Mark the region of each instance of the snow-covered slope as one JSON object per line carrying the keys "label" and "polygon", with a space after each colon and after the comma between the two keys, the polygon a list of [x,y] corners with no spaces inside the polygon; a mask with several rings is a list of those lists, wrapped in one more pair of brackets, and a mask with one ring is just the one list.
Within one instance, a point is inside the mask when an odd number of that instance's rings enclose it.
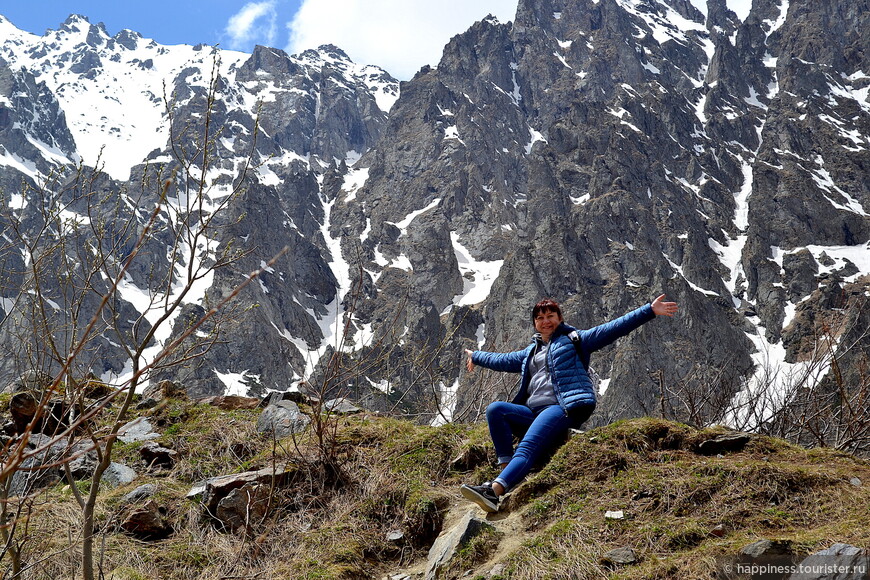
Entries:
{"label": "snow-covered slope", "polygon": [[[83,162],[92,166],[99,164],[103,170],[117,180],[125,181],[130,178],[130,169],[144,160],[151,151],[165,149],[169,139],[169,129],[166,118],[167,100],[172,100],[176,80],[185,69],[194,69],[198,73],[182,77],[185,84],[203,85],[209,81],[212,66],[217,62],[219,74],[232,82],[239,66],[250,58],[250,54],[202,46],[177,45],[164,46],[126,29],[111,38],[101,25],[92,25],[85,17],[73,15],[56,30],[38,36],[21,31],[0,15],[0,37],[6,39],[0,46],[0,57],[12,68],[25,68],[52,91],[62,106]],[[309,70],[331,64],[353,81],[365,82],[381,107],[386,112],[397,97],[397,83],[377,67],[357,65],[344,55],[333,52],[307,51],[295,61]],[[276,99],[274,88],[263,88],[235,103],[247,113],[254,109],[256,102]]]}

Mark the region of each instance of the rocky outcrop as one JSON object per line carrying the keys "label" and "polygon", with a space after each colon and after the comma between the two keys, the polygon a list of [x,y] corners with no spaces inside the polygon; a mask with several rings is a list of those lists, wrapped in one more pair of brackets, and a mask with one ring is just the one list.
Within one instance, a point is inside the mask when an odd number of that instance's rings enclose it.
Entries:
{"label": "rocky outcrop", "polygon": [[471,540],[485,531],[494,530],[493,526],[475,516],[473,510],[468,510],[455,525],[438,536],[429,551],[428,560],[425,576],[426,580],[433,580],[439,577],[442,570],[450,565],[451,561],[457,556],[459,551]]}
{"label": "rocky outcrop", "polygon": [[234,531],[257,523],[265,517],[272,506],[272,498],[277,488],[293,483],[296,470],[292,465],[277,465],[272,468],[214,477],[194,486],[189,492],[187,498],[200,501],[207,515],[211,517],[219,528],[229,531]]}

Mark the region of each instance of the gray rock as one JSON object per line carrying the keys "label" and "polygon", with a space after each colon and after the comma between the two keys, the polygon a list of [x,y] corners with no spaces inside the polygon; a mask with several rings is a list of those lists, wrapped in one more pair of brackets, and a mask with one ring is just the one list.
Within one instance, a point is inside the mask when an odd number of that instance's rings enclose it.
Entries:
{"label": "gray rock", "polygon": [[764,539],[745,546],[740,550],[740,554],[754,559],[760,558],[766,556],[779,556],[792,554],[792,546],[790,541]]}
{"label": "gray rock", "polygon": [[301,433],[306,428],[310,421],[309,417],[301,412],[298,406],[290,401],[281,401],[276,404],[272,404],[266,407],[259,416],[257,423],[257,432],[272,434],[277,438],[281,439],[297,433]]}
{"label": "gray rock", "polygon": [[493,529],[493,526],[474,516],[474,510],[468,510],[456,525],[440,534],[430,549],[428,555],[428,560],[425,576],[427,580],[433,580],[439,576],[439,572],[450,563],[464,545],[483,531]]}
{"label": "gray rock", "polygon": [[155,432],[148,418],[144,417],[138,417],[121,427],[118,432],[118,439],[125,443],[130,443],[140,441],[146,441],[159,438],[159,433]]}
{"label": "gray rock", "polygon": [[[39,434],[35,434],[30,437],[26,453],[31,456],[25,458],[20,467],[12,476],[9,486],[9,497],[23,497],[39,489],[52,485],[61,479],[62,475],[58,465],[63,459],[67,452],[67,445],[65,441],[59,441],[49,445],[50,437]],[[36,451],[44,446],[48,446],[40,452]]]}
{"label": "gray rock", "polygon": [[37,392],[41,392],[53,383],[54,377],[43,372],[39,371],[28,370],[11,383],[4,388],[0,393],[5,394],[13,394],[24,391]]}
{"label": "gray rock", "polygon": [[861,580],[867,577],[867,572],[870,568],[870,556],[862,549],[848,544],[838,543],[826,549],[815,553],[801,561],[799,566],[802,571],[791,575],[788,580]]}
{"label": "gray rock", "polygon": [[223,410],[256,409],[260,403],[260,399],[248,397],[244,397],[232,395],[218,395],[195,400],[197,404],[206,404],[217,407]]}
{"label": "gray rock", "polygon": [[97,466],[98,457],[92,441],[80,441],[73,445],[69,453],[70,458],[69,467],[72,474],[75,479],[82,479],[89,478],[93,473]]}
{"label": "gray rock", "polygon": [[184,400],[188,399],[186,390],[179,384],[173,381],[164,379],[159,381],[154,382],[144,389],[141,394],[143,400],[152,399],[158,402],[170,398]]}
{"label": "gray rock", "polygon": [[115,462],[111,462],[101,477],[102,482],[111,487],[118,487],[132,482],[137,478],[137,473],[131,468],[125,465]]}
{"label": "gray rock", "polygon": [[148,499],[152,498],[157,492],[157,486],[154,484],[143,484],[125,495],[121,500],[121,504],[137,503],[141,503]]}
{"label": "gray rock", "polygon": [[388,542],[397,543],[401,542],[405,537],[405,533],[401,530],[392,530],[387,534],[386,538]]}
{"label": "gray rock", "polygon": [[600,560],[602,564],[609,566],[622,566],[636,563],[638,559],[636,552],[631,547],[621,547],[609,551],[602,556]]}
{"label": "gray rock", "polygon": [[699,444],[697,450],[699,454],[709,456],[741,451],[749,442],[753,437],[747,433],[726,433],[704,441]]}
{"label": "gray rock", "polygon": [[351,401],[346,398],[337,398],[325,402],[323,406],[327,412],[338,414],[354,414],[362,412],[363,410],[352,403]]}
{"label": "gray rock", "polygon": [[150,397],[146,397],[141,400],[137,403],[135,408],[138,410],[144,410],[151,409],[157,406],[159,402],[157,399]]}

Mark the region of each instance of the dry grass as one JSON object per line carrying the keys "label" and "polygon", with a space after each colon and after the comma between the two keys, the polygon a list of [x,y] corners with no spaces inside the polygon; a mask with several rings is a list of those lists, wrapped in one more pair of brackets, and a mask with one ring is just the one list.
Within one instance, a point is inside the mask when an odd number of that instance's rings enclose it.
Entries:
{"label": "dry grass", "polygon": [[[183,459],[171,470],[150,470],[139,462],[135,443],[120,452],[142,475],[132,486],[102,492],[97,515],[101,566],[106,578],[126,579],[312,578],[371,578],[409,567],[424,557],[441,528],[459,482],[487,478],[495,473],[485,425],[428,427],[373,415],[340,419],[333,452],[335,465],[326,466],[306,436],[278,442],[255,434],[256,411],[225,412],[188,403],[172,402],[153,413],[163,433],[160,442],[178,451]],[[806,553],[838,541],[870,547],[870,488],[848,483],[855,476],[870,485],[868,462],[824,449],[808,451],[777,440],[756,438],[741,452],[719,457],[702,457],[692,450],[716,430],[700,432],[683,425],[648,418],[618,423],[574,437],[555,454],[551,461],[512,493],[509,505],[525,538],[515,551],[496,550],[505,539],[496,531],[470,543],[444,577],[457,579],[468,570],[484,575],[496,551],[507,565],[503,579],[577,578],[713,578],[717,559],[761,538],[790,539],[798,550]],[[205,477],[263,467],[274,461],[292,461],[298,467],[293,485],[275,491],[271,516],[235,534],[216,530],[198,505],[185,497],[192,484]],[[36,496],[24,546],[25,579],[74,577],[78,566],[80,513],[69,489],[60,484]],[[142,483],[153,483],[176,533],[161,542],[142,542],[116,531],[123,495]],[[641,562],[624,569],[610,569],[599,561],[604,552],[623,545],[635,549]],[[607,510],[624,510],[624,521],[605,520]],[[386,540],[392,529],[406,533],[399,543]],[[709,533],[719,524],[726,530],[721,538]]]}
{"label": "dry grass", "polygon": [[[870,482],[869,463],[843,454],[822,450],[808,451],[777,440],[757,438],[741,452],[717,457],[701,457],[690,450],[716,430],[700,432],[681,425],[649,419],[641,419],[614,424],[575,438],[558,452],[551,463],[516,491],[518,506],[531,529],[538,530],[522,549],[512,556],[507,578],[715,578],[717,558],[736,554],[741,547],[759,539],[790,539],[797,552],[807,554],[840,541],[864,547],[870,546],[870,531],[866,526],[870,488],[848,483],[853,476]],[[609,550],[627,545],[641,555],[641,563],[623,571],[606,569],[597,562]],[[623,510],[625,520],[605,520],[605,511]],[[711,534],[718,525],[724,527],[724,537]]]}

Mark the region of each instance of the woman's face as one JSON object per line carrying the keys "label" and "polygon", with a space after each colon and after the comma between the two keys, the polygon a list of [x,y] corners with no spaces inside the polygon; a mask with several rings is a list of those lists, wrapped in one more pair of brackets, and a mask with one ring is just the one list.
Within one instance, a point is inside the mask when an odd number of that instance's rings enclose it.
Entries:
{"label": "woman's face", "polygon": [[551,310],[539,312],[534,319],[535,330],[540,333],[544,341],[548,342],[552,334],[562,321],[561,316],[556,312]]}

